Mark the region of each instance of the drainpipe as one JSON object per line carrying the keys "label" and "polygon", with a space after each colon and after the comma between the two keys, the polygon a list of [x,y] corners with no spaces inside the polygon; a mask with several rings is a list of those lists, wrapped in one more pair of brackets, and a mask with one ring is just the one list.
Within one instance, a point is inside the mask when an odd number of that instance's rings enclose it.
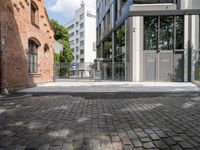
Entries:
{"label": "drainpipe", "polygon": [[192,59],[191,61],[192,53],[192,44],[191,46],[192,42],[191,44],[192,36],[192,32],[191,34],[192,30],[192,22],[191,22],[192,20],[192,16],[191,15],[187,16],[189,17],[188,22],[188,29],[189,33],[188,37],[189,35],[188,46],[188,82],[191,82],[191,72],[192,74],[191,70],[192,71],[191,67],[193,66],[191,66],[192,62],[191,64]]}
{"label": "drainpipe", "polygon": [[0,17],[0,93],[2,93],[2,57],[3,59],[2,54],[2,46],[3,48],[2,43],[3,45],[2,36],[2,22]]}

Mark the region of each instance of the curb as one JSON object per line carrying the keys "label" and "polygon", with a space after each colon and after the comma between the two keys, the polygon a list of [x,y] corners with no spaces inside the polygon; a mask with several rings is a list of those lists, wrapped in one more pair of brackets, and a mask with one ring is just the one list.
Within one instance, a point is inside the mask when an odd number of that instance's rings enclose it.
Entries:
{"label": "curb", "polygon": [[32,94],[27,94],[25,95],[12,97],[5,97],[7,96],[0,97],[0,100],[12,100],[16,99],[27,98],[32,97]]}

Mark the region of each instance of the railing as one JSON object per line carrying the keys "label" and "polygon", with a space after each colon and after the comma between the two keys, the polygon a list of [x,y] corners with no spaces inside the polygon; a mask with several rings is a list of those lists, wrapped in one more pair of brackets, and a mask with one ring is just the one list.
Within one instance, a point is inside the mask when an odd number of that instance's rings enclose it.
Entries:
{"label": "railing", "polygon": [[126,81],[126,66],[128,65],[122,62],[114,62],[116,63],[108,62],[96,62],[94,63],[72,63],[74,64],[68,63],[60,63],[54,64],[54,79],[64,79],[71,80],[69,79],[80,80],[98,81],[102,80],[100,81]]}

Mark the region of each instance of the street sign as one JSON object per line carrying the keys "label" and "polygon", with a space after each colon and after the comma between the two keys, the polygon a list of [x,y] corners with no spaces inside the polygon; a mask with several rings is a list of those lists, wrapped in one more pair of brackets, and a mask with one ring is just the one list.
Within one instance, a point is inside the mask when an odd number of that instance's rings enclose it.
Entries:
{"label": "street sign", "polygon": [[76,69],[77,68],[77,64],[75,63],[73,63],[72,66],[73,69]]}

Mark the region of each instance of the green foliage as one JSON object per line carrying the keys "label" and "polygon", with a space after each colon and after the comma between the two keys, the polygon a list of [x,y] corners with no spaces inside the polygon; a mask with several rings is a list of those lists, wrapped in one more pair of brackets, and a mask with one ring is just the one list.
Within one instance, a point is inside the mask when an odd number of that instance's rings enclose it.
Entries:
{"label": "green foliage", "polygon": [[120,47],[125,45],[125,25],[122,25],[118,30],[116,36],[117,43]]}
{"label": "green foliage", "polygon": [[58,64],[60,61],[60,55],[56,53],[54,53],[54,63]]}
{"label": "green foliage", "polygon": [[69,45],[69,38],[67,29],[63,26],[59,24],[56,20],[50,20],[51,25],[54,31],[54,36],[55,40],[61,43],[62,45],[63,43],[63,54],[59,56],[60,55],[56,54],[54,56],[55,63],[60,63],[65,64],[66,68],[65,67],[61,67],[64,68],[60,70],[61,76],[64,76],[69,68],[70,68],[70,65],[73,59],[73,55]]}

